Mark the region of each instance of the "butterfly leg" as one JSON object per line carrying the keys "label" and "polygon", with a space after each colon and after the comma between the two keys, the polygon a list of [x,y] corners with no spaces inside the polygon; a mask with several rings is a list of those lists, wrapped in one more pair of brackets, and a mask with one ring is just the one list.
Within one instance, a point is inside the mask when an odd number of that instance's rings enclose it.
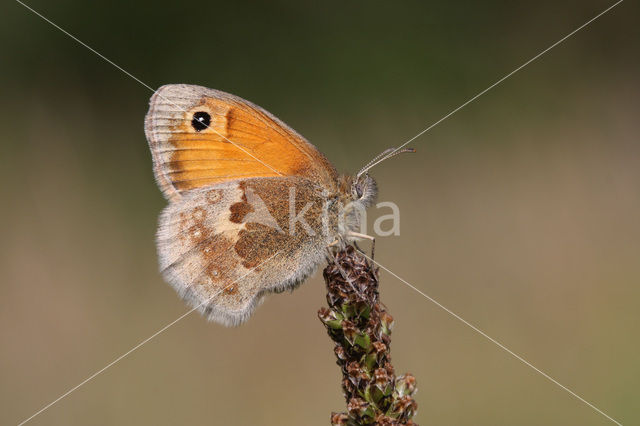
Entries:
{"label": "butterfly leg", "polygon": [[332,242],[326,245],[327,254],[326,252],[327,258],[328,263],[335,262],[335,254],[333,249],[335,248],[339,248],[340,247],[341,239],[337,239]]}
{"label": "butterfly leg", "polygon": [[362,239],[366,239],[370,240],[372,245],[371,248],[371,259],[373,262],[375,251],[375,237],[365,234],[350,231],[347,235],[350,237]]}
{"label": "butterfly leg", "polygon": [[327,245],[327,247],[334,247],[338,245],[340,241],[341,240],[337,239]]}

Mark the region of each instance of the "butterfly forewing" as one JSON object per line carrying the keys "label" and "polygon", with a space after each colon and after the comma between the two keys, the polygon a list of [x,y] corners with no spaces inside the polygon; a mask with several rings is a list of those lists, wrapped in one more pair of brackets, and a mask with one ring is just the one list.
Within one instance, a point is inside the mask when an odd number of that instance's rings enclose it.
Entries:
{"label": "butterfly forewing", "polygon": [[336,171],[322,154],[301,136],[281,121],[263,109],[238,97],[219,91],[199,86],[185,85],[167,85],[160,88],[151,99],[149,111],[146,118],[145,129],[153,157],[156,180],[167,198],[174,199],[185,191],[210,186],[216,183],[252,177],[303,176],[329,188],[334,188],[336,179]]}

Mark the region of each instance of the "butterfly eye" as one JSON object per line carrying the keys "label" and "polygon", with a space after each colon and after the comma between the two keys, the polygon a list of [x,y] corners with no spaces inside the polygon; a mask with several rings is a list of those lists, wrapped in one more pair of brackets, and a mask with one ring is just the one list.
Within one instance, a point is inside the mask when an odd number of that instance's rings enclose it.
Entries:
{"label": "butterfly eye", "polygon": [[359,185],[359,184],[355,186],[356,192],[358,198],[361,198],[363,194],[363,191],[361,185]]}
{"label": "butterfly eye", "polygon": [[203,111],[195,112],[191,123],[193,128],[198,132],[208,128],[211,122],[211,117],[208,113]]}

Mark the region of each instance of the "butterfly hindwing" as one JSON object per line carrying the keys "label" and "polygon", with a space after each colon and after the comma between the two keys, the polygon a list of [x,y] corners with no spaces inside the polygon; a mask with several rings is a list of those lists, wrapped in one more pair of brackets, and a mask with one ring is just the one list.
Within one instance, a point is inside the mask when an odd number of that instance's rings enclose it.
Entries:
{"label": "butterfly hindwing", "polygon": [[157,240],[162,273],[183,298],[209,318],[228,325],[236,325],[245,321],[267,293],[293,288],[312,272],[324,258],[327,243],[324,231],[325,198],[314,182],[302,177],[282,177],[254,178],[219,183],[210,187],[194,189],[183,194],[180,199],[170,203],[161,216]]}

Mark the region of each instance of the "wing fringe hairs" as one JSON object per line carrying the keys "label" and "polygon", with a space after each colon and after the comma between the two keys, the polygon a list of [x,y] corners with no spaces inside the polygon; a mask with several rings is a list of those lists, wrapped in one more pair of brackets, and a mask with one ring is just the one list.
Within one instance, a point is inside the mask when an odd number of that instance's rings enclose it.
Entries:
{"label": "wing fringe hairs", "polygon": [[334,253],[323,273],[327,288],[328,308],[324,307],[318,311],[318,316],[325,326],[331,339],[335,342],[334,352],[343,375],[342,385],[347,405],[347,412],[331,414],[331,425],[416,425],[411,419],[418,409],[413,395],[416,391],[416,379],[409,373],[396,378],[390,355],[390,337],[393,320],[379,300],[378,285],[378,270],[351,245]]}

